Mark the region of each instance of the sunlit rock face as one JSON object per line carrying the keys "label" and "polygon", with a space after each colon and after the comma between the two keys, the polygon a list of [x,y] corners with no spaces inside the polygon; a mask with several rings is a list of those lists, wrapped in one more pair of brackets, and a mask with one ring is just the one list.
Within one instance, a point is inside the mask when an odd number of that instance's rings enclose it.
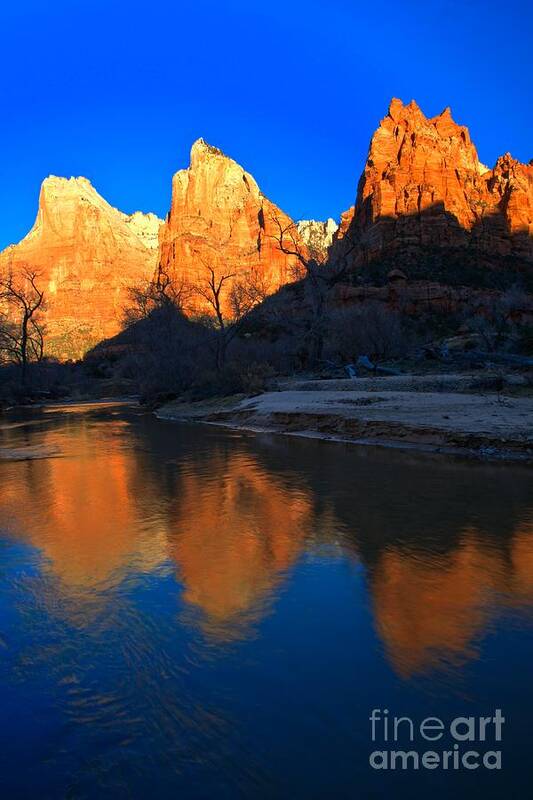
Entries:
{"label": "sunlit rock face", "polygon": [[158,233],[161,222],[155,215],[137,212],[129,216],[110,206],[85,178],[62,178],[51,176],[42,183],[37,217],[33,228],[20,243],[6,248],[0,255],[0,272],[18,274],[26,267],[37,270],[39,287],[45,291],[46,351],[63,359],[80,357],[97,342],[118,332],[123,309],[127,301],[127,287],[151,280],[156,267],[158,256]]}
{"label": "sunlit rock face", "polygon": [[[296,257],[284,254],[279,247],[280,227],[285,229],[292,225],[292,220],[262,194],[254,178],[239,165],[216,148],[199,139],[192,145],[189,168],[179,171],[173,176],[171,210],[160,234],[161,252],[161,270],[179,285],[185,282],[196,289],[205,289],[209,268],[218,276],[229,275],[237,277],[252,273],[269,294],[292,279],[298,261]],[[192,292],[191,305],[196,311],[209,309],[199,292]],[[225,307],[233,278],[226,283],[222,299]]]}
{"label": "sunlit rock face", "polygon": [[492,170],[481,163],[467,128],[453,121],[449,107],[436,117],[427,118],[413,100],[406,106],[401,100],[393,99],[388,111],[372,138],[365,168],[359,183],[356,204],[342,216],[338,239],[347,235],[359,244],[353,260],[364,260],[391,249],[411,249],[414,253],[422,247],[469,247],[471,251],[483,252],[490,258],[513,256],[533,263],[533,166],[520,163],[508,153],[500,158]]}
{"label": "sunlit rock face", "polygon": [[333,241],[333,238],[339,226],[331,217],[325,221],[307,220],[300,220],[297,224],[298,231],[304,243],[312,253],[316,253],[320,256],[325,257]]}

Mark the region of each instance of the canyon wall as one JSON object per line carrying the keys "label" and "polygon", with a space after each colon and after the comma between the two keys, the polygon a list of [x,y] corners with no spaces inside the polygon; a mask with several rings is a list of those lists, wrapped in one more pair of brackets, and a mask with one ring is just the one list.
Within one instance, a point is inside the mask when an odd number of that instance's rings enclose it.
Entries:
{"label": "canyon wall", "polygon": [[521,164],[508,153],[500,157],[492,170],[481,163],[467,128],[454,122],[449,107],[434,118],[427,118],[413,100],[407,106],[395,98],[371,140],[367,161],[359,183],[355,206],[342,215],[338,241],[349,239],[357,245],[353,255],[354,264],[362,263],[391,252],[416,259],[426,248],[461,249],[490,266],[500,266],[503,258],[510,257],[524,264],[533,263],[533,164]]}
{"label": "canyon wall", "polygon": [[128,288],[167,276],[177,288],[186,284],[187,311],[195,314],[212,310],[205,298],[211,268],[217,280],[226,275],[221,296],[222,311],[230,315],[230,294],[235,281],[248,281],[261,296],[273,292],[293,278],[299,265],[297,256],[284,254],[279,247],[280,229],[289,230],[287,247],[305,249],[301,236],[291,219],[261,193],[253,177],[234,161],[200,139],[192,146],[190,166],[173,175],[171,208],[165,224],[152,214],[125,215],[108,204],[85,178],[48,178],[42,183],[35,225],[23,240],[0,253],[0,275],[20,277],[27,268],[38,272],[37,285],[45,294],[45,308],[41,316],[46,324],[46,353],[64,359],[79,358],[99,341],[114,336],[120,329],[123,310],[128,301]]}
{"label": "canyon wall", "polygon": [[262,194],[254,178],[239,165],[216,148],[199,139],[192,145],[189,168],[176,172],[173,178],[171,210],[160,234],[160,270],[178,285],[185,283],[194,289],[188,303],[194,311],[205,311],[210,308],[201,294],[205,292],[211,269],[219,280],[223,276],[233,276],[224,285],[222,303],[227,312],[232,282],[249,277],[261,284],[261,290],[271,293],[292,279],[298,267],[298,259],[281,251],[279,247],[280,228],[289,229],[299,248],[303,246],[298,230],[290,218]]}
{"label": "canyon wall", "polygon": [[16,280],[27,268],[36,271],[38,288],[44,290],[46,307],[43,316],[46,327],[46,353],[64,359],[79,358],[94,344],[120,331],[123,309],[127,302],[127,287],[150,281],[155,271],[158,259],[158,232],[161,222],[155,215],[138,213],[126,215],[109,205],[85,178],[61,178],[50,176],[41,185],[37,217],[32,229],[22,241],[5,249],[0,255],[0,276],[13,275]]}
{"label": "canyon wall", "polygon": [[185,287],[186,309],[193,314],[211,311],[209,279],[212,274],[217,284],[224,278],[221,294],[222,312],[231,314],[231,292],[236,282],[249,282],[258,296],[268,294],[303,274],[296,252],[283,252],[280,247],[280,230],[289,231],[285,238],[286,250],[335,256],[348,253],[352,270],[351,287],[360,269],[377,261],[386,268],[372,274],[369,282],[382,286],[390,273],[412,281],[484,287],[481,271],[512,275],[509,285],[526,273],[531,277],[533,261],[533,163],[522,164],[505,153],[491,170],[481,163],[467,128],[455,123],[448,108],[436,117],[427,118],[413,100],[408,106],[395,99],[372,137],[355,204],[342,215],[339,230],[333,220],[295,222],[262,194],[254,178],[233,160],[200,138],[192,145],[189,168],[178,171],[173,177],[171,207],[165,223],[152,214],[124,214],[108,204],[85,178],[47,178],[42,184],[36,223],[23,241],[0,252],[0,276],[19,275],[28,267],[37,272],[39,286],[45,293],[46,352],[63,359],[80,357],[97,342],[118,333],[129,287],[159,279],[171,279],[177,288]]}

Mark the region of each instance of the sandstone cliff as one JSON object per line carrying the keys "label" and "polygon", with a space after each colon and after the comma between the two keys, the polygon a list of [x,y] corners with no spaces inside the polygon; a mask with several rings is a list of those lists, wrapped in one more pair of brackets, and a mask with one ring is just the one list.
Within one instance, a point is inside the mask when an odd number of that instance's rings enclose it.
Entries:
{"label": "sandstone cliff", "polygon": [[297,228],[302,240],[309,250],[315,252],[320,256],[325,257],[333,241],[334,236],[339,226],[331,217],[325,221],[307,220],[301,220],[297,222]]}
{"label": "sandstone cliff", "polygon": [[[232,280],[251,274],[259,280],[263,289],[270,293],[291,279],[298,264],[297,258],[283,253],[279,247],[279,225],[284,228],[293,227],[293,236],[301,243],[298,232],[291,219],[261,193],[255,179],[233,160],[200,138],[192,146],[189,168],[178,172],[173,176],[171,209],[160,235],[160,269],[177,284],[184,283],[204,290],[210,268],[218,276],[233,275]],[[196,312],[208,309],[199,292],[195,290],[190,301],[191,306]],[[231,281],[227,281],[222,302],[227,307]]]}
{"label": "sandstone cliff", "polygon": [[413,100],[407,105],[394,98],[387,114],[372,137],[365,169],[359,182],[356,205],[342,216],[338,239],[348,234],[358,245],[355,261],[369,260],[385,252],[410,252],[415,259],[422,248],[468,248],[470,255],[483,255],[487,263],[496,267],[499,259],[510,256],[526,263],[533,262],[533,165],[522,164],[507,154],[499,158],[494,168],[490,169],[481,163],[467,128],[454,122],[449,107],[436,117],[427,118]]}
{"label": "sandstone cliff", "polygon": [[39,272],[38,282],[45,292],[46,351],[63,359],[78,358],[97,342],[118,332],[122,310],[127,300],[127,287],[149,280],[154,274],[158,257],[158,232],[161,222],[155,215],[138,213],[129,216],[110,206],[84,177],[67,179],[51,176],[42,183],[37,217],[33,228],[21,242],[5,249],[0,255],[0,274],[14,274],[28,266]]}
{"label": "sandstone cliff", "polygon": [[[258,294],[270,293],[302,274],[297,256],[282,252],[279,246],[280,229],[291,229],[286,241],[290,249],[334,253],[350,251],[349,259],[356,270],[376,260],[384,266],[382,284],[399,266],[411,287],[415,281],[474,286],[483,285],[479,269],[510,267],[510,285],[533,265],[533,164],[522,164],[506,153],[491,170],[481,163],[466,127],[454,123],[449,108],[434,118],[427,118],[416,104],[394,100],[371,140],[366,166],[360,180],[355,205],[343,214],[337,232],[335,221],[292,220],[262,194],[254,178],[229,157],[199,138],[192,146],[190,165],[173,176],[171,208],[165,224],[152,214],[124,214],[109,205],[85,178],[47,178],[42,185],[36,222],[24,240],[0,253],[0,274],[15,273],[28,266],[38,271],[46,295],[47,352],[63,358],[79,357],[99,341],[117,334],[128,287],[164,274],[186,288],[191,312],[210,310],[205,297],[210,268],[218,278],[232,276],[225,282],[221,300],[224,311],[229,311],[229,296],[233,282],[250,277]],[[477,272],[465,280],[465,271],[473,266]],[[366,283],[380,282],[376,271]]]}

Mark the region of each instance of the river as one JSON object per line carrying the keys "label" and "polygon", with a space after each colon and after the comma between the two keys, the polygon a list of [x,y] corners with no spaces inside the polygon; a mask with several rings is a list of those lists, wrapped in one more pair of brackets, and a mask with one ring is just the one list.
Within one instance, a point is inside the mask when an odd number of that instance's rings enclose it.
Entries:
{"label": "river", "polygon": [[[0,681],[1,734],[0,793],[1,798],[264,798],[354,798],[525,797],[530,789],[531,671],[533,652],[533,475],[528,467],[471,462],[336,443],[165,422],[130,405],[104,404],[7,412],[0,419]],[[389,748],[380,725],[372,742],[370,716],[406,716],[413,721],[491,715],[499,708],[505,719],[501,742],[474,742],[473,750],[500,749],[503,769],[375,769],[368,763],[372,752]],[[418,735],[402,749],[442,751],[452,741],[426,742]]]}

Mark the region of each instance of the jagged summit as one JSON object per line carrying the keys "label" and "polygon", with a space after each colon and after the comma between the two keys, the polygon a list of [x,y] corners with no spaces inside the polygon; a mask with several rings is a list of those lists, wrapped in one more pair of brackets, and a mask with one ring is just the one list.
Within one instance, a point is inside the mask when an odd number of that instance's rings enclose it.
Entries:
{"label": "jagged summit", "polygon": [[388,115],[394,120],[404,119],[429,120],[433,122],[439,119],[451,119],[453,122],[451,107],[447,106],[438,114],[432,118],[428,118],[414,99],[406,104],[399,98],[392,98],[389,104],[388,111]]}
{"label": "jagged summit", "polygon": [[[39,208],[43,208],[46,204],[63,204],[71,202],[86,202],[101,207],[107,207],[112,208],[102,196],[97,191],[92,184],[90,180],[82,176],[66,178],[54,175],[50,175],[43,180],[40,188],[39,199]],[[119,213],[116,209],[112,209]]]}
{"label": "jagged summit", "polygon": [[225,158],[229,157],[220,149],[208,143],[203,139],[204,138],[199,137],[193,144],[191,148],[191,161],[194,155],[207,155],[220,156]]}
{"label": "jagged summit", "polygon": [[217,270],[237,274],[254,272],[260,275],[264,284],[274,291],[290,279],[297,259],[281,252],[276,237],[279,233],[278,221],[284,228],[291,224],[290,218],[262,194],[253,176],[235,161],[200,138],[192,146],[189,168],[180,170],[173,176],[171,209],[160,236],[160,268],[176,280],[197,284],[208,266]]}
{"label": "jagged summit", "polygon": [[[207,143],[201,138],[195,141],[191,148],[189,168],[178,171],[173,177],[173,187],[176,183],[176,190],[179,194],[179,186],[183,187],[190,184],[196,192],[203,191],[199,186],[204,186],[205,191],[210,191],[208,186],[218,186],[221,193],[223,185],[232,195],[239,190],[246,194],[252,192],[258,199],[261,194],[260,190],[253,176],[249,173],[237,162],[218,148]],[[174,213],[171,205],[170,216]]]}
{"label": "jagged summit", "polygon": [[[270,292],[294,278],[298,259],[279,250],[279,230],[292,225],[290,218],[262,194],[253,176],[218,148],[199,138],[192,145],[189,166],[173,175],[171,209],[164,225],[154,214],[125,214],[109,204],[86,177],[48,176],[41,185],[36,221],[24,240],[0,252],[0,271],[15,271],[30,262],[40,272],[46,285],[49,352],[65,357],[80,355],[96,341],[117,332],[127,287],[154,278],[158,265],[178,281],[197,282],[206,266],[230,274],[255,273]],[[533,164],[522,164],[507,153],[499,157],[492,170],[481,163],[467,127],[456,123],[448,106],[434,117],[427,117],[417,103],[394,98],[370,141],[368,158],[358,186],[356,204],[342,215],[338,232],[334,221],[301,220],[297,226],[298,247],[327,250],[334,234],[336,248],[349,231],[353,268],[387,251],[400,258],[407,251],[412,264],[427,250],[452,251],[498,268],[506,257],[513,257],[521,269],[533,264]]]}
{"label": "jagged summit", "polygon": [[42,181],[41,187],[41,191],[45,190],[74,191],[79,191],[90,190],[95,191],[90,180],[82,176],[74,177],[75,176],[68,177],[58,176],[51,174]]}
{"label": "jagged summit", "polygon": [[381,121],[371,140],[366,164],[359,185],[355,208],[343,215],[339,237],[349,230],[352,238],[360,243],[356,258],[365,260],[386,249],[409,249],[414,259],[418,250],[425,247],[474,248],[474,252],[486,252],[494,262],[494,257],[511,255],[533,262],[533,168],[515,161],[509,154],[499,158],[492,171],[481,163],[467,127],[454,122],[449,106],[433,118],[427,118],[414,100],[407,105],[395,97],[390,103],[388,113]]}
{"label": "jagged summit", "polygon": [[451,108],[450,106],[446,106],[443,110],[438,116],[441,117],[451,117],[452,115]]}

